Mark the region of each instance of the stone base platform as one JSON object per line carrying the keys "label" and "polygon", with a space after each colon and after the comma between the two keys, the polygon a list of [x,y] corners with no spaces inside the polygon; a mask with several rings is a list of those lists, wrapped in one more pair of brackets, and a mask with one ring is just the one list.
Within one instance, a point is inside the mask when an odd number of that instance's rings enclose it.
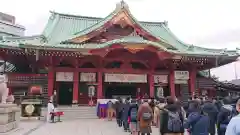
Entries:
{"label": "stone base platform", "polygon": [[18,128],[20,119],[20,108],[15,104],[0,104],[0,133],[5,133],[14,129]]}

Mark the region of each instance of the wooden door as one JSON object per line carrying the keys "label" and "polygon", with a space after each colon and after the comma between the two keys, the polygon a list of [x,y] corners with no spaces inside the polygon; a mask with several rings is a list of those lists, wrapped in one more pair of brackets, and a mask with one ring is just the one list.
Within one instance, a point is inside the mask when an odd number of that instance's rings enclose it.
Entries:
{"label": "wooden door", "polygon": [[86,83],[80,83],[79,88],[79,104],[82,105],[87,105],[88,103],[88,88]]}

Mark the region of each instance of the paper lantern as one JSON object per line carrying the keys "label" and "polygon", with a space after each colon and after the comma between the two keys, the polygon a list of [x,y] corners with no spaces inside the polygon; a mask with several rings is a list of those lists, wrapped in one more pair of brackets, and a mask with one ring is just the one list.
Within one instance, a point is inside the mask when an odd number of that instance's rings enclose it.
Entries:
{"label": "paper lantern", "polygon": [[30,89],[30,94],[42,94],[42,87],[40,86],[31,86]]}

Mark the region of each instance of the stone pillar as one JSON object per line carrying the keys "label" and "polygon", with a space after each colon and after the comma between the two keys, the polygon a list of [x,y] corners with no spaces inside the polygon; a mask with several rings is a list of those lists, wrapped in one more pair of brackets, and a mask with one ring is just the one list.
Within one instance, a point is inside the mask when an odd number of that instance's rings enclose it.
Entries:
{"label": "stone pillar", "polygon": [[154,98],[154,77],[152,73],[151,72],[148,76],[149,90],[149,92],[150,98]]}
{"label": "stone pillar", "polygon": [[97,98],[99,99],[103,98],[103,94],[102,83],[102,72],[99,71],[97,74],[97,80],[98,84],[97,89]]}
{"label": "stone pillar", "polygon": [[176,94],[175,93],[175,79],[174,70],[171,70],[169,76],[169,84],[170,88],[171,96],[175,98]]}
{"label": "stone pillar", "polygon": [[191,68],[193,69],[189,71],[189,93],[190,91],[192,98],[193,96],[193,95],[195,92],[196,86],[195,88],[196,80],[196,68]]}
{"label": "stone pillar", "polygon": [[54,74],[55,74],[54,71],[53,67],[49,67],[48,70],[48,95],[49,99],[53,94],[54,84],[54,77],[55,79]]}
{"label": "stone pillar", "polygon": [[79,72],[78,71],[74,71],[73,82],[73,99],[72,103],[75,104],[79,103],[78,102],[79,88]]}

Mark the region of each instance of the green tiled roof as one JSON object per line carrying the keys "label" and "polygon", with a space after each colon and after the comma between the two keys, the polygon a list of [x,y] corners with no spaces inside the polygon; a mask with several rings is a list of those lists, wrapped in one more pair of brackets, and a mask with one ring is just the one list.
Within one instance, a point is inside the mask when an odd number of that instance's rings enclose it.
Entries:
{"label": "green tiled roof", "polygon": [[[112,44],[117,42],[119,43],[123,42],[146,43],[158,47],[171,53],[186,55],[226,56],[237,56],[239,55],[236,50],[231,51],[222,49],[211,49],[199,47],[187,44],[179,40],[171,31],[168,27],[165,22],[143,22],[139,21],[130,13],[128,8],[124,7],[115,10],[105,18],[101,18],[81,16],[65,14],[51,12],[51,15],[45,28],[41,34],[37,36],[24,37],[16,38],[8,38],[6,37],[2,40],[0,40],[0,47],[8,48],[11,47],[15,48],[24,47],[42,48],[63,49],[90,49],[106,47]],[[140,26],[144,30],[150,34],[161,40],[163,42],[153,42],[141,39],[133,38],[133,37],[117,39],[101,44],[72,44],[70,43],[66,44],[63,42],[78,36],[84,35],[92,31],[100,28],[121,10],[127,11],[132,21]],[[175,48],[171,48],[172,45]]]}

